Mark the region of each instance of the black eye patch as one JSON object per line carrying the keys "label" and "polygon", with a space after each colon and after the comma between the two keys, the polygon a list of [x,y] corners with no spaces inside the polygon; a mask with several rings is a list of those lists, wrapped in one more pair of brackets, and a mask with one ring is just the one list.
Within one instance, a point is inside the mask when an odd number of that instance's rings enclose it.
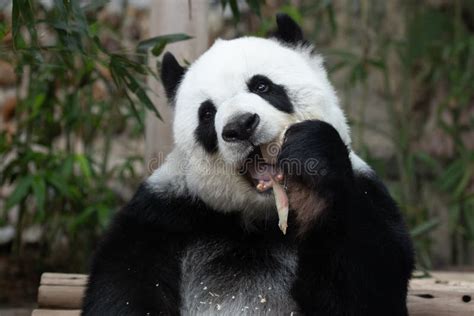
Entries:
{"label": "black eye patch", "polygon": [[208,100],[200,105],[198,112],[198,118],[199,122],[198,126],[195,131],[195,135],[197,142],[201,144],[207,152],[211,153],[215,153],[217,150],[217,134],[215,128],[215,119],[216,109],[212,101]]}
{"label": "black eye patch", "polygon": [[286,90],[284,86],[273,83],[269,78],[263,75],[255,75],[247,82],[247,86],[250,92],[254,93],[258,95],[279,110],[288,113],[293,113],[294,109],[292,104],[289,98]]}

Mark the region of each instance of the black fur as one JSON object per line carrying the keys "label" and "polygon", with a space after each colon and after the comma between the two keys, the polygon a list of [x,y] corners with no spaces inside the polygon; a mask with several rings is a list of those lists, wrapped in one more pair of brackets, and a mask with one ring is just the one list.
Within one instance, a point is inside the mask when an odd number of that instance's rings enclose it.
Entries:
{"label": "black fur", "polygon": [[224,213],[210,209],[202,202],[186,196],[179,197],[154,193],[146,185],[142,185],[130,203],[118,213],[95,255],[84,305],[83,315],[168,315],[178,315],[181,302],[179,287],[181,283],[180,262],[186,245],[204,240],[211,240],[210,247],[215,243],[224,242],[228,245],[227,252],[212,260],[211,266],[202,268],[226,281],[229,273],[238,274],[244,278],[253,278],[275,268],[276,261],[267,250],[278,245],[298,250],[298,270],[290,292],[302,314],[324,316],[378,316],[382,315],[407,316],[406,301],[407,285],[413,266],[413,248],[401,215],[382,183],[372,174],[357,174],[352,171],[347,149],[333,126],[319,121],[307,121],[293,126],[288,130],[279,161],[292,160],[306,162],[311,159],[320,162],[318,172],[293,173],[289,176],[329,202],[303,239],[296,236],[297,224],[293,215],[299,210],[291,210],[288,235],[284,236],[277,230],[277,220],[274,215],[269,220],[255,223],[255,229],[250,232],[243,228],[239,213]]}
{"label": "black fur", "polygon": [[298,160],[303,162],[313,159],[318,162],[316,172],[290,175],[327,202],[326,208],[322,211],[312,230],[305,237],[299,246],[299,273],[292,289],[292,294],[300,304],[302,311],[308,315],[408,315],[406,307],[407,286],[414,266],[414,254],[410,238],[400,213],[385,187],[374,174],[354,174],[349,158],[347,149],[336,130],[329,124],[319,121],[306,121],[290,127],[286,134],[286,140],[279,157],[280,161]]}
{"label": "black fur", "polygon": [[118,213],[96,252],[93,262],[83,308],[83,315],[179,315],[180,298],[179,294],[180,274],[179,260],[184,247],[200,235],[211,232],[216,234],[223,230],[230,234],[236,227],[239,219],[232,215],[223,215],[212,212],[201,202],[195,202],[189,197],[160,197],[152,192],[146,184],[142,184],[129,204]]}
{"label": "black fur", "polygon": [[280,13],[276,15],[277,29],[272,35],[279,40],[290,45],[295,46],[302,43],[306,43],[303,37],[303,33],[299,25],[289,16],[286,14]]}
{"label": "black fur", "polygon": [[217,134],[215,128],[215,119],[216,109],[212,101],[208,100],[200,105],[198,112],[198,116],[199,124],[195,132],[195,136],[198,143],[199,143],[204,147],[207,152],[211,153],[215,153],[217,150]]}
{"label": "black fur", "polygon": [[[220,261],[216,261],[214,266],[209,267],[210,271],[222,271],[224,276],[231,271],[241,274],[251,274],[271,268],[265,260],[265,249],[269,249],[272,244],[283,244],[288,243],[277,229],[277,222],[275,218],[271,224],[264,222],[256,223],[259,233],[250,233],[242,227],[240,216],[235,213],[227,214],[213,211],[200,201],[187,197],[158,196],[146,184],[142,184],[133,198],[117,215],[95,254],[83,307],[83,315],[179,315],[180,299],[179,295],[180,275],[180,261],[185,247],[197,241],[207,239],[224,241],[230,245],[228,253]],[[262,258],[255,254],[263,254]]]}
{"label": "black fur", "polygon": [[174,98],[178,87],[185,73],[185,68],[181,67],[175,58],[170,52],[166,52],[163,57],[161,68],[161,78],[165,91],[168,100],[172,101]]}
{"label": "black fur", "polygon": [[[288,113],[293,113],[294,109],[292,104],[289,98],[286,90],[284,86],[276,84],[264,75],[255,75],[246,83],[249,91],[258,95],[262,98],[281,111]],[[257,88],[262,84],[268,88],[262,91]]]}
{"label": "black fur", "polygon": [[346,146],[341,139],[337,131],[328,123],[321,121],[306,121],[292,125],[287,131],[285,135],[285,143],[280,152],[280,166],[288,175],[313,188],[318,188],[318,194],[325,196],[341,190],[341,180],[348,181],[353,178],[352,171],[352,166],[349,158],[349,152]]}

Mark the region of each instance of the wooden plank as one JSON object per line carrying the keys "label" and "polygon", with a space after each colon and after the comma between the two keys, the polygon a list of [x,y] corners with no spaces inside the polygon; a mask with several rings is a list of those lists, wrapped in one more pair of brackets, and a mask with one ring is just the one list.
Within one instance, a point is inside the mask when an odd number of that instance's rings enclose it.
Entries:
{"label": "wooden plank", "polygon": [[52,285],[40,285],[38,292],[38,306],[42,308],[44,307],[49,308],[76,309],[81,308],[82,304],[82,300],[84,295],[85,290],[85,286],[74,286]]}
{"label": "wooden plank", "polygon": [[2,306],[0,308],[0,315],[3,316],[30,316],[32,312],[31,308],[23,307],[25,308],[18,308]]}
{"label": "wooden plank", "polygon": [[427,290],[438,292],[446,292],[459,294],[460,293],[464,293],[468,294],[474,290],[474,282],[450,281],[443,281],[435,279],[430,278],[428,279],[415,279],[411,281],[410,286],[410,292],[416,293]]}
{"label": "wooden plank", "polygon": [[419,297],[412,295],[408,295],[408,308],[410,316],[470,316],[474,315],[474,304],[470,303],[466,303],[462,302],[459,298],[448,297],[426,298]]}
{"label": "wooden plank", "polygon": [[32,311],[32,316],[80,316],[81,311],[79,310],[61,310],[41,309],[36,309]]}
{"label": "wooden plank", "polygon": [[78,286],[86,286],[88,278],[87,275],[81,274],[71,274],[51,273],[43,273],[41,277],[40,285],[55,285]]}
{"label": "wooden plank", "polygon": [[427,279],[415,279],[411,281],[408,298],[408,308],[412,316],[474,316],[474,283],[469,282],[442,280],[432,278]]}
{"label": "wooden plank", "polygon": [[88,276],[86,274],[82,274],[64,273],[49,272],[45,272],[42,274],[42,278],[46,278],[63,279],[86,279]]}
{"label": "wooden plank", "polygon": [[[474,316],[474,282],[468,282],[456,280],[446,280],[451,275],[442,273],[440,274],[432,274],[438,276],[437,278],[419,279],[413,279],[410,284],[408,299],[408,307],[411,316]],[[38,299],[38,303],[41,308],[63,309],[57,312],[64,313],[65,309],[72,310],[73,314],[48,314],[49,310],[37,310],[35,316],[51,315],[55,316],[58,315],[70,316],[79,314],[78,310],[81,306],[86,284],[87,275],[75,275],[48,273],[41,276],[42,283],[39,289]],[[461,279],[470,280],[473,275],[472,273],[463,273],[464,277],[460,276],[455,279]]]}
{"label": "wooden plank", "polygon": [[474,282],[474,273],[472,272],[467,272],[445,271],[430,271],[431,276],[435,279],[439,280],[452,281]]}

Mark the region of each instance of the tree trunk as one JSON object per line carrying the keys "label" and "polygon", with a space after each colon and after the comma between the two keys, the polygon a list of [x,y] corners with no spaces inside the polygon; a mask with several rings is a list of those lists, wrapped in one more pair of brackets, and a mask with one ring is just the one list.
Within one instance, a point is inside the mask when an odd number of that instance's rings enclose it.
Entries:
{"label": "tree trunk", "polygon": [[[187,41],[170,44],[166,47],[166,51],[171,51],[182,65],[185,60],[191,62],[206,50],[208,46],[208,25],[207,21],[208,5],[208,0],[191,1],[177,0],[156,0],[151,3],[150,28],[150,37],[167,34],[176,33],[186,33],[194,38]],[[162,117],[163,121],[160,121],[152,112],[147,112],[145,124],[145,159],[147,171],[150,173],[162,164],[166,156],[171,150],[173,146],[172,131],[173,110],[168,106],[163,88],[160,83],[156,82],[153,78],[149,78],[149,85],[151,89],[156,95],[152,95],[152,99]],[[150,62],[152,67],[156,67],[156,61],[152,58]]]}

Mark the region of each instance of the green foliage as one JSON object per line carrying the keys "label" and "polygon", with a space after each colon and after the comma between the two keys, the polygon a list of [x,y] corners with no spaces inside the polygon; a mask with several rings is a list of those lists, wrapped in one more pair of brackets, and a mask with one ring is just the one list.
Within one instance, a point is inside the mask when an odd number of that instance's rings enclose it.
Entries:
{"label": "green foliage", "polygon": [[[440,7],[425,1],[399,1],[399,11],[390,12],[389,1],[353,1],[350,5],[342,7],[333,0],[303,0],[294,5],[289,1],[280,1],[281,6],[274,7],[262,0],[246,0],[251,12],[259,17],[259,27],[254,34],[263,36],[274,27],[274,11],[287,13],[305,27],[308,38],[327,56],[331,75],[343,76],[348,100],[355,90],[362,95],[359,108],[350,119],[354,133],[354,146],[385,180],[404,213],[416,244],[418,261],[422,268],[431,266],[432,232],[445,223],[432,214],[430,196],[424,196],[425,189],[441,201],[449,216],[453,264],[468,263],[470,245],[474,244],[474,151],[466,142],[466,133],[473,130],[474,122],[471,109],[474,98],[474,34],[466,16],[474,16],[472,1],[455,0]],[[147,51],[158,57],[167,44],[191,38],[184,34],[171,34],[148,39],[133,47],[109,50],[101,37],[108,27],[95,18],[105,1],[95,1],[80,7],[80,1],[55,1],[52,11],[31,0],[14,0],[12,26],[0,21],[0,42],[12,30],[14,47],[1,47],[0,58],[15,65],[18,78],[18,102],[15,119],[18,124],[17,134],[0,133],[0,185],[11,185],[12,191],[5,205],[7,210],[17,206],[20,212],[19,230],[27,223],[42,223],[46,229],[46,244],[50,246],[57,236],[66,235],[72,243],[87,246],[107,223],[113,210],[123,202],[111,183],[118,183],[124,186],[137,176],[136,166],[142,163],[142,157],[132,155],[119,164],[110,163],[112,140],[120,133],[141,134],[144,109],[152,110],[159,117],[149,98],[144,78],[157,76],[147,65]],[[435,115],[435,129],[440,129],[453,145],[452,152],[440,158],[418,147],[426,117]],[[386,113],[388,130],[383,129],[364,118],[365,106],[374,77],[378,80],[380,105]],[[382,159],[373,155],[365,142],[365,134],[369,131],[389,140],[393,147],[393,157]],[[221,0],[222,8],[230,7],[236,24],[244,19],[236,0]],[[388,17],[398,17],[402,32],[392,30],[392,25],[387,25]],[[93,94],[98,85],[106,87],[105,97],[98,98]],[[6,223],[4,210],[0,215],[0,224]],[[44,33],[51,34],[52,40],[43,40]],[[113,36],[120,42],[120,33],[115,31]],[[435,103],[434,112],[428,107]],[[86,246],[81,254],[89,253]]]}
{"label": "green foliage", "polygon": [[[143,131],[142,118],[146,108],[160,117],[149,97],[145,82],[146,76],[157,77],[147,64],[147,55],[150,48],[157,57],[168,43],[189,39],[186,34],[172,34],[146,40],[131,48],[109,49],[103,42],[104,30],[120,42],[120,31],[110,34],[110,28],[95,17],[106,1],[98,1],[82,7],[79,1],[56,0],[51,9],[47,9],[37,2],[26,0],[13,1],[11,32],[13,36],[13,46],[2,47],[0,58],[15,66],[17,77],[17,102],[14,121],[18,131],[12,135],[4,131],[0,133],[0,186],[11,186],[12,190],[0,215],[3,223],[8,210],[17,206],[19,213],[14,251],[21,251],[21,231],[26,224],[39,223],[45,228],[44,242],[47,250],[59,236],[66,236],[70,244],[79,244],[85,246],[79,251],[71,251],[69,259],[80,267],[85,255],[89,254],[92,243],[107,223],[112,212],[122,203],[120,193],[114,188],[113,183],[126,187],[132,185],[137,176],[135,168],[143,164],[142,158],[134,156],[125,157],[124,161],[112,163],[110,157],[114,138],[123,133],[133,138],[132,129]],[[0,22],[0,40],[8,33],[9,27],[5,22]]]}
{"label": "green foliage", "polygon": [[[464,117],[471,114],[468,108],[473,106],[474,94],[472,84],[474,80],[474,35],[465,16],[473,16],[473,8],[468,1],[459,0],[442,7],[433,6],[423,1],[416,2],[404,1],[399,4],[402,9],[399,16],[405,30],[401,35],[382,28],[380,24],[389,14],[386,5],[372,1],[362,4],[358,13],[356,33],[350,36],[361,40],[355,49],[351,47],[326,51],[332,61],[330,69],[332,73],[344,71],[348,90],[361,89],[364,95],[368,90],[369,76],[383,77],[383,105],[389,119],[390,132],[382,134],[392,142],[395,154],[396,170],[377,169],[391,184],[391,190],[405,213],[416,243],[419,265],[430,267],[430,234],[440,223],[439,218],[434,218],[429,208],[429,201],[423,198],[423,188],[430,188],[432,194],[441,194],[448,197],[445,201],[450,220],[453,264],[468,263],[471,254],[468,247],[474,243],[474,214],[473,203],[474,195],[469,188],[474,182],[474,150],[468,147],[464,137],[474,126],[474,119]],[[424,119],[428,114],[437,117],[436,129],[441,129],[454,146],[454,151],[450,156],[434,157],[418,148]],[[370,122],[364,122],[363,109],[354,120],[356,136],[362,143],[356,143],[375,167],[382,165],[373,159],[363,141],[363,131],[381,132],[373,129]],[[418,108],[421,101],[425,108],[424,118],[419,119]],[[428,107],[433,101],[436,105],[433,113]],[[318,1],[319,5],[325,3],[329,6],[332,1]],[[424,98],[420,100],[419,91],[425,91]],[[400,75],[399,84],[393,79]],[[306,9],[302,12],[313,14]],[[337,20],[329,16],[327,20]],[[378,15],[372,14],[378,9]],[[338,29],[331,23],[332,29]]]}
{"label": "green foliage", "polygon": [[[220,0],[223,11],[229,4],[229,6],[232,12],[234,19],[235,22],[238,22],[240,19],[240,9],[238,5],[238,1],[236,0]],[[256,15],[260,17],[261,15],[261,9],[264,4],[265,6],[265,0],[246,0],[246,2],[249,7]]]}
{"label": "green foliage", "polygon": [[136,50],[140,53],[146,53],[150,48],[153,56],[160,56],[167,44],[173,43],[175,42],[187,40],[193,38],[187,34],[179,33],[171,34],[159,36],[154,37],[143,41],[139,43]]}
{"label": "green foliage", "polygon": [[[288,1],[280,1],[281,5],[264,11],[268,14],[262,15],[256,35],[264,36],[274,28],[274,14],[281,11],[288,14],[305,27],[305,34],[328,59],[327,65],[332,76],[342,76],[345,93],[349,102],[346,106],[353,107],[351,93],[359,93],[357,109],[350,119],[354,134],[354,146],[385,180],[405,215],[416,245],[419,267],[428,269],[431,265],[431,235],[439,226],[448,224],[433,215],[431,198],[426,192],[439,198],[449,216],[452,242],[452,264],[469,263],[470,252],[469,245],[474,245],[474,195],[472,186],[474,182],[474,150],[466,144],[466,133],[473,130],[474,122],[471,111],[474,100],[474,35],[472,29],[472,20],[474,16],[474,4],[469,1],[458,0],[438,6],[425,1],[401,1],[395,5],[382,1],[354,1],[349,5],[340,5],[345,1],[327,0],[304,0],[295,5]],[[439,129],[454,146],[453,152],[448,156],[436,157],[420,148],[422,132],[427,124],[425,120],[427,116],[436,118],[436,125],[428,127],[433,130]],[[387,116],[386,129],[365,119],[366,105],[375,77],[380,88],[380,106]],[[393,157],[381,159],[373,155],[365,142],[366,132],[380,136],[389,141],[393,147]],[[394,17],[397,25],[391,25]],[[420,115],[420,103],[424,109]],[[394,30],[401,25],[401,31]],[[429,107],[434,103],[434,110]]]}

